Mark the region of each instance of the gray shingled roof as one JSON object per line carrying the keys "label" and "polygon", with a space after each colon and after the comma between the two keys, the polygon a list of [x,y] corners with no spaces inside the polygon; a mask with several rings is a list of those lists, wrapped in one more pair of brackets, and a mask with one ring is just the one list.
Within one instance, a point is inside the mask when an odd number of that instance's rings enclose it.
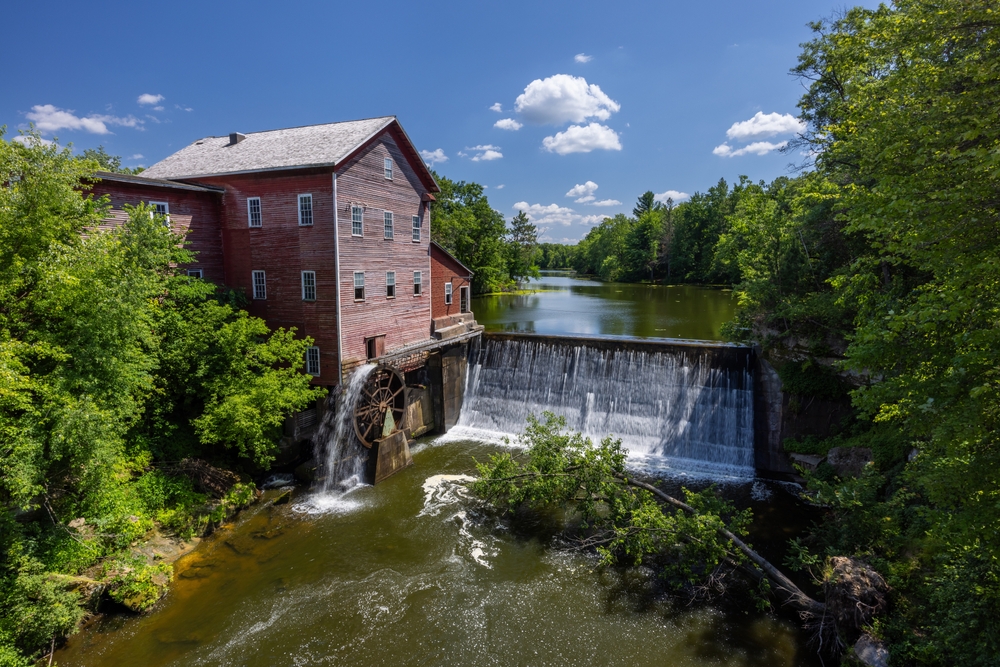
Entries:
{"label": "gray shingled roof", "polygon": [[362,144],[395,121],[395,116],[249,133],[237,144],[229,146],[229,137],[206,137],[195,142],[145,170],[141,175],[146,178],[179,179],[220,174],[301,167],[326,166],[337,164]]}

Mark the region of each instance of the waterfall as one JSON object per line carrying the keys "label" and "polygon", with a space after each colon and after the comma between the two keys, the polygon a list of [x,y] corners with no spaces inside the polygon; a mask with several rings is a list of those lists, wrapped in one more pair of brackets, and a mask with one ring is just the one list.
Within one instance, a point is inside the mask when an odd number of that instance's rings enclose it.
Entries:
{"label": "waterfall", "polygon": [[732,363],[734,348],[638,349],[628,347],[608,349],[585,341],[559,344],[528,340],[486,339],[470,361],[463,404],[456,435],[484,436],[521,433],[531,412],[540,417],[544,410],[565,417],[569,429],[579,431],[596,442],[609,434],[621,439],[628,450],[630,465],[696,475],[752,478],[754,474],[752,373],[746,364]]}
{"label": "waterfall", "polygon": [[375,364],[367,364],[359,367],[351,374],[346,391],[337,394],[335,409],[327,411],[323,420],[313,438],[313,443],[317,461],[323,461],[323,474],[319,492],[326,495],[343,493],[363,482],[367,453],[359,443],[354,430],[353,421],[355,408],[369,374],[376,368]]}

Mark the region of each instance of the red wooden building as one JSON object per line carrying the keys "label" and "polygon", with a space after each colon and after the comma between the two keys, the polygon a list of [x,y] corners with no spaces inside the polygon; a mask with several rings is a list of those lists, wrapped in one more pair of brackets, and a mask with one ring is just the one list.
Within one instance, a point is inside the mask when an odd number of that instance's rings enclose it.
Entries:
{"label": "red wooden building", "polygon": [[270,327],[291,327],[315,340],[307,355],[306,369],[318,384],[334,386],[356,365],[375,358],[417,359],[445,338],[453,342],[480,333],[470,314],[469,270],[430,240],[430,208],[439,187],[395,116],[200,139],[136,176],[102,173],[94,193],[110,195],[113,210],[108,225],[123,217],[122,205],[147,202],[168,216],[171,226],[187,232],[191,250],[197,253],[195,262],[185,268],[189,274],[245,291],[251,301],[250,312],[266,320]]}

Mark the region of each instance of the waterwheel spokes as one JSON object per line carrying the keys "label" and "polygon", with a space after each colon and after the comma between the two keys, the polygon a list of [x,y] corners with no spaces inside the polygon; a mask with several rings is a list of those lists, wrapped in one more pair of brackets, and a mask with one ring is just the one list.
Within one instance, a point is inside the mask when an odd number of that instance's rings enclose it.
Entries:
{"label": "waterwheel spokes", "polygon": [[383,365],[373,370],[363,388],[360,404],[354,411],[354,419],[355,431],[362,444],[366,447],[371,447],[375,439],[381,437],[387,409],[391,412],[397,430],[402,429],[406,403],[405,383],[401,374],[396,369]]}

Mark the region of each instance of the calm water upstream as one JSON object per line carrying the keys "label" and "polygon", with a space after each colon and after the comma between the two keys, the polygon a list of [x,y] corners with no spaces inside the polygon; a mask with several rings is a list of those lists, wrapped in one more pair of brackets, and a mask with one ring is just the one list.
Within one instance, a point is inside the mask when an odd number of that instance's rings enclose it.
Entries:
{"label": "calm water upstream", "polygon": [[[414,453],[415,465],[376,487],[361,487],[319,513],[304,512],[305,505],[270,506],[266,501],[245,513],[234,527],[219,532],[178,564],[174,588],[151,614],[141,617],[108,616],[73,638],[57,656],[58,664],[98,666],[233,665],[623,665],[789,667],[814,664],[793,623],[753,610],[674,606],[655,592],[655,581],[644,571],[598,571],[589,557],[545,548],[538,540],[509,534],[476,514],[474,503],[462,498],[462,489],[435,476],[470,473],[473,457],[484,459],[494,448],[466,441],[423,446]],[[773,504],[756,503],[766,513]]]}
{"label": "calm water upstream", "polygon": [[734,317],[736,303],[731,291],[704,287],[605,283],[589,279],[572,277],[570,273],[545,271],[539,280],[532,280],[528,288],[536,292],[528,294],[490,296],[473,299],[473,308],[477,321],[491,331],[515,331],[544,334],[615,335],[719,340],[721,326]]}

